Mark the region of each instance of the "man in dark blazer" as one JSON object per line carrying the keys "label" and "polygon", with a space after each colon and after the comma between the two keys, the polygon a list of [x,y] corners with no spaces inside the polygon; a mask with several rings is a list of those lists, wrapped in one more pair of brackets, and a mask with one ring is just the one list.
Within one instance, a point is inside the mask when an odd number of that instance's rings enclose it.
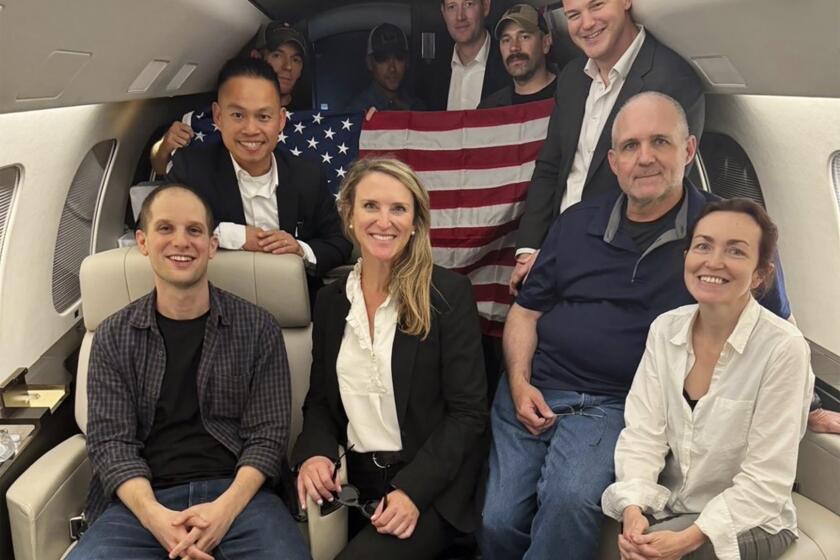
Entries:
{"label": "man in dark blazer", "polygon": [[278,137],[285,123],[285,111],[280,104],[279,89],[271,66],[259,59],[239,58],[227,62],[220,72],[217,102],[213,104],[214,122],[221,132],[223,145],[203,145],[197,142],[176,152],[167,180],[187,185],[209,200],[218,223],[217,232],[221,248],[269,252],[276,254],[296,254],[303,258],[311,276],[318,277],[348,261],[352,246],[343,234],[334,199],[328,190],[325,178],[319,167],[277,148]]}
{"label": "man in dark blazer", "polygon": [[525,210],[517,235],[517,262],[510,283],[513,292],[529,270],[553,220],[572,203],[608,192],[618,193],[618,183],[607,162],[612,124],[618,111],[627,99],[643,91],[659,91],[676,99],[686,112],[691,133],[700,140],[703,130],[705,106],[701,82],[689,64],[632,20],[630,0],[609,0],[593,6],[586,0],[564,0],[563,6],[572,40],[587,55],[569,62],[558,77],[555,108],[550,119],[547,138],[538,158],[528,191]]}
{"label": "man in dark blazer", "polygon": [[[490,10],[492,0],[440,0],[441,13],[450,36],[455,43],[450,61],[446,65],[432,64],[420,68],[419,93],[428,110],[448,110],[475,109],[483,98],[507,85],[509,81],[499,50],[499,46],[485,26],[485,20]],[[477,86],[479,82],[471,77],[483,70],[480,91]]]}

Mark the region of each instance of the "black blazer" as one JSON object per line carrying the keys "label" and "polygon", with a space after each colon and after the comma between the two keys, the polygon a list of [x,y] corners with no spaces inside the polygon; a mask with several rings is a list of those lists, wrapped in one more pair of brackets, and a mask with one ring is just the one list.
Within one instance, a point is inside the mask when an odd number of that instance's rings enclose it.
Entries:
{"label": "black blazer", "polygon": [[[394,486],[406,492],[422,513],[432,506],[450,523],[461,531],[469,532],[477,529],[479,516],[474,497],[480,470],[488,451],[486,385],[478,316],[469,279],[435,265],[432,277],[432,320],[431,331],[425,341],[397,330],[392,351],[392,373],[397,413],[403,447],[402,454],[407,463],[392,481]],[[298,465],[313,456],[337,457],[338,444],[346,445],[347,420],[339,391],[336,367],[350,305],[345,293],[346,279],[327,285],[319,291],[314,315],[313,358],[309,391],[303,406],[304,418],[303,429],[294,447],[291,464]]]}
{"label": "black blazer", "polygon": [[[452,73],[451,59],[452,49],[439,51],[448,52],[449,56],[443,61],[421,66],[418,83],[418,95],[424,102],[427,110],[447,110],[449,89]],[[490,33],[491,38],[480,99],[510,84],[511,79],[506,70],[502,59],[498,43]]]}
{"label": "black blazer", "polygon": [[[278,169],[278,186],[276,190],[279,228],[292,234],[311,247],[316,258],[315,275],[319,276],[347,262],[352,248],[351,243],[345,238],[335,204],[335,199],[328,190],[326,179],[318,166],[278,148],[274,153]],[[176,151],[172,161],[172,166],[166,177],[167,181],[178,182],[194,189],[207,199],[211,206],[217,222],[231,222],[245,225],[245,216],[238,184],[229,152],[222,143],[207,145],[193,142],[188,146]]]}
{"label": "black blazer", "polygon": [[[587,61],[586,57],[579,57],[567,64],[559,76],[556,94],[556,104],[550,119],[547,138],[537,159],[536,165],[527,193],[526,207],[517,235],[517,247],[539,248],[551,224],[558,214],[577,148],[587,98],[592,80],[583,71]],[[619,189],[617,180],[609,166],[606,156],[611,144],[611,129],[615,116],[625,102],[635,94],[645,91],[659,91],[676,99],[685,109],[691,133],[699,139],[702,135],[705,113],[705,105],[702,84],[690,65],[677,54],[646,31],[646,37],[599,137],[584,184],[583,199]]]}

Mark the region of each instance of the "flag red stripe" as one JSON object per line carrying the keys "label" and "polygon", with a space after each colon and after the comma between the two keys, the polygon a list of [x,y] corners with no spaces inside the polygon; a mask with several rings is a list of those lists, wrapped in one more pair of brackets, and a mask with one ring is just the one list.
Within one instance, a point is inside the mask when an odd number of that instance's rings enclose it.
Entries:
{"label": "flag red stripe", "polygon": [[436,228],[431,230],[431,242],[434,247],[456,248],[477,247],[483,246],[496,239],[516,230],[518,228],[519,218],[510,222],[498,226],[453,228]]}
{"label": "flag red stripe", "polygon": [[509,292],[508,285],[498,284],[483,284],[473,285],[473,292],[477,301],[490,301],[509,305],[513,303],[513,297]]}
{"label": "flag red stripe", "polygon": [[525,200],[527,192],[528,182],[521,182],[504,185],[499,187],[472,189],[433,190],[429,191],[431,208],[434,210],[439,209],[466,208],[476,208],[493,205],[508,204]]}
{"label": "flag red stripe", "polygon": [[500,250],[491,251],[475,262],[466,266],[451,269],[461,274],[466,275],[479,268],[486,266],[499,265],[512,266],[515,262],[515,248],[511,247],[507,247]]}
{"label": "flag red stripe", "polygon": [[492,321],[484,317],[479,316],[480,326],[482,333],[488,336],[492,336],[497,338],[501,338],[503,334],[504,324],[503,322],[496,321]]}
{"label": "flag red stripe", "polygon": [[414,150],[410,149],[378,150],[360,150],[359,154],[361,158],[372,156],[389,156],[397,158],[410,166],[417,172],[468,170],[487,169],[518,166],[531,161],[535,160],[544,142],[540,140],[511,146],[506,146],[449,150]]}
{"label": "flag red stripe", "polygon": [[420,132],[432,132],[456,130],[466,128],[478,128],[514,124],[520,124],[527,121],[548,117],[554,104],[554,99],[490,110],[466,111],[441,111],[431,112],[397,111],[377,112],[370,121],[365,122],[363,132],[373,132],[381,130],[403,130],[407,129]]}

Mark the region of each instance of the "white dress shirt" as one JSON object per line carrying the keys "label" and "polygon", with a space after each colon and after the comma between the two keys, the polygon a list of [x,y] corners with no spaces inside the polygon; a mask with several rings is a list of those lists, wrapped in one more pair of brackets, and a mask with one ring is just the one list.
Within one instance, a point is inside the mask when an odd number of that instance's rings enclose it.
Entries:
{"label": "white dress shirt", "polygon": [[[561,213],[570,206],[581,201],[584,186],[595,149],[606,122],[613,109],[622,88],[643,44],[646,34],[643,26],[638,26],[639,31],[635,39],[608,73],[609,83],[605,84],[594,60],[589,59],[583,70],[592,80],[587,98],[577,147],[567,181],[560,208]],[[516,251],[517,256],[524,253],[533,253],[537,248],[521,248]]]}
{"label": "white dress shirt", "polygon": [[489,33],[485,31],[485,42],[473,61],[466,65],[463,64],[458,53],[457,46],[453,48],[453,52],[451,64],[452,68],[447,105],[447,111],[476,109],[481,100],[482,89],[491,42]]}
{"label": "white dress shirt", "polygon": [[814,378],[810,368],[810,348],[798,328],[775,315],[750,298],[715,367],[709,388],[692,411],[683,395],[684,381],[693,366],[692,329],[698,305],[685,306],[659,316],[651,326],[645,350],[626,402],[625,427],[618,440],[615,452],[616,481],[604,491],[601,504],[606,515],[621,520],[625,508],[633,504],[658,518],[700,513],[695,523],[710,540],[720,560],[739,560],[738,534],[757,526],[773,535],[786,528],[796,535],[796,514],[790,493],[796,472],[799,442],[806,428]]}
{"label": "white dress shirt", "polygon": [[340,394],[348,420],[347,433],[348,447],[352,444],[355,452],[398,451],[402,449],[401,437],[394,394],[391,363],[393,345],[398,323],[398,308],[396,300],[389,295],[374,313],[374,337],[371,341],[369,323],[361,283],[361,259],[359,259],[346,282],[346,294],[351,306],[346,319],[346,324],[336,365]]}
{"label": "white dress shirt", "polygon": [[585,110],[577,147],[561,204],[560,212],[581,200],[584,185],[594,152],[606,121],[611,113],[632,66],[645,39],[644,27],[639,26],[639,31],[635,39],[609,72],[608,77],[609,84],[605,84],[594,60],[589,59],[583,70],[592,80],[585,105]]}
{"label": "white dress shirt", "polygon": [[[276,160],[272,153],[270,170],[266,174],[254,177],[241,167],[231,155],[231,159],[241,196],[246,224],[268,230],[279,230],[278,213],[276,191],[279,181]],[[229,222],[220,222],[215,232],[219,239],[219,246],[224,249],[241,250],[246,243],[246,225]],[[305,242],[298,240],[304,252],[304,261],[311,266],[316,264],[316,258],[310,246]],[[298,232],[287,232],[296,237]]]}

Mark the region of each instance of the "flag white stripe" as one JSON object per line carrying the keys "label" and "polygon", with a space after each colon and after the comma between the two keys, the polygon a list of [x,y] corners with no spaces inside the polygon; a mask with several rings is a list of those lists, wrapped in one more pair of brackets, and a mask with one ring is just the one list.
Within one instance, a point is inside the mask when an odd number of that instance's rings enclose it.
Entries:
{"label": "flag white stripe", "polygon": [[484,206],[474,208],[464,207],[431,210],[432,228],[456,228],[501,226],[518,218],[524,211],[524,201],[518,202]]}
{"label": "flag white stripe", "polygon": [[362,130],[359,142],[360,149],[384,151],[394,150],[398,145],[399,149],[422,150],[456,150],[516,145],[544,140],[547,134],[549,117],[528,121],[522,124],[517,123],[487,127],[474,127],[443,131],[420,131],[411,129],[389,130]]}
{"label": "flag white stripe", "polygon": [[478,301],[477,304],[478,311],[481,316],[492,321],[500,322],[504,322],[510,308],[509,305],[491,301]]}
{"label": "flag white stripe", "polygon": [[440,247],[433,247],[433,259],[436,264],[445,268],[460,268],[471,265],[478,261],[491,251],[496,251],[505,248],[515,246],[515,233],[512,232],[486,245],[479,247],[460,248]]}
{"label": "flag white stripe", "polygon": [[513,271],[513,267],[494,264],[480,267],[466,274],[474,285],[498,284],[507,285]]}
{"label": "flag white stripe", "polygon": [[430,191],[439,190],[461,190],[494,188],[530,181],[535,165],[534,160],[518,166],[514,166],[475,170],[455,170],[418,172],[418,176],[425,187]]}

